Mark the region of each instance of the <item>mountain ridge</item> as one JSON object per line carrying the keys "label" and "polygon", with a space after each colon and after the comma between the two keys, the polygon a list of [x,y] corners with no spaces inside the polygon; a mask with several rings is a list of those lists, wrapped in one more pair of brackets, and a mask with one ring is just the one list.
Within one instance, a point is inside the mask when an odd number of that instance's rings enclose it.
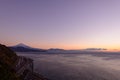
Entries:
{"label": "mountain ridge", "polygon": [[9,48],[16,52],[42,52],[47,51],[45,49],[33,48],[29,46],[22,43],[20,43],[14,46],[9,46]]}
{"label": "mountain ridge", "polygon": [[75,52],[73,53],[86,52],[92,52],[105,51],[108,49],[104,48],[90,48],[75,50],[66,50],[58,48],[42,49],[36,48],[34,48],[32,47],[22,43],[20,43],[14,46],[9,46],[9,48],[16,52],[43,52],[54,53],[58,52],[56,53],[68,53]]}

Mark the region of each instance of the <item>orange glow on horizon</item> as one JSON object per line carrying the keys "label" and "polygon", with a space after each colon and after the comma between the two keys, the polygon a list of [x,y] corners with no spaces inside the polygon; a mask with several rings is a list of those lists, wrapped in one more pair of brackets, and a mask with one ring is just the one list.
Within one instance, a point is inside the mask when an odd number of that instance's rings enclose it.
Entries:
{"label": "orange glow on horizon", "polygon": [[48,45],[42,45],[42,46],[38,44],[39,45],[31,45],[34,47],[47,49],[52,48],[58,48],[68,50],[73,50],[73,49],[77,50],[89,48],[103,48],[108,49],[105,51],[120,51],[120,46],[106,46],[102,47],[104,46],[98,46],[100,47],[96,46],[97,47],[93,46],[89,46],[85,45],[87,46],[83,45],[79,46],[73,45],[52,45],[54,46]]}
{"label": "orange glow on horizon", "polygon": [[[120,46],[118,45],[86,45],[88,44],[84,45],[86,44],[79,45],[71,44],[72,45],[68,44],[59,44],[61,43],[57,44],[48,44],[42,43],[44,44],[38,43],[26,43],[26,45],[37,48],[45,49],[54,48],[58,48],[68,50],[77,50],[89,48],[103,48],[108,49],[105,51],[112,51],[117,52],[115,51],[120,51]],[[13,46],[17,44],[15,43],[7,43],[3,42],[5,43],[0,43],[8,46]]]}

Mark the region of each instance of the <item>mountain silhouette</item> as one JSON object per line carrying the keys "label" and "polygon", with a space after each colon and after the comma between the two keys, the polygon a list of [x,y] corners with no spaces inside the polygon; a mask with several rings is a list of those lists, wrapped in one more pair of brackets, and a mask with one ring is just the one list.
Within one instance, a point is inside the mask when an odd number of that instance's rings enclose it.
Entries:
{"label": "mountain silhouette", "polygon": [[43,49],[33,48],[29,46],[22,43],[20,43],[14,46],[9,46],[9,48],[16,52],[43,52],[47,51]]}

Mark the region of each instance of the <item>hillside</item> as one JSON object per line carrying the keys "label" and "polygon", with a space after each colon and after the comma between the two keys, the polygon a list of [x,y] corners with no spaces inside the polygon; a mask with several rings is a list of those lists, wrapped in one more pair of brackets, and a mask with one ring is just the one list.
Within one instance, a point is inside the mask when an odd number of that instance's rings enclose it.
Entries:
{"label": "hillside", "polygon": [[15,65],[15,62],[17,58],[17,55],[11,50],[5,46],[0,44],[0,79],[3,80],[9,80],[7,79],[12,80],[20,80],[15,73],[14,69]]}
{"label": "hillside", "polygon": [[34,67],[33,63],[33,60],[30,59],[23,56],[17,56],[15,52],[14,52],[10,49],[4,45],[1,45],[0,43],[0,80],[47,80],[47,79],[40,75],[35,73],[33,70],[33,65]]}

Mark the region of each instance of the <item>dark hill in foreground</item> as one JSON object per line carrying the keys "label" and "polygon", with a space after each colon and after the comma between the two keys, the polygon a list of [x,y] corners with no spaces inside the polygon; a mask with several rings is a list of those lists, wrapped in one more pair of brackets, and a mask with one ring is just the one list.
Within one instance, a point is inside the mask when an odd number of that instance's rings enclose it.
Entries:
{"label": "dark hill in foreground", "polygon": [[5,46],[0,44],[0,80],[48,80],[42,76],[38,74],[33,71],[33,65],[34,67],[33,63],[33,60],[27,58],[22,56],[17,56],[15,52],[12,51],[12,50]]}
{"label": "dark hill in foreground", "polygon": [[15,61],[17,60],[17,55],[11,50],[5,46],[0,44],[0,80],[20,80],[15,73],[14,69],[15,65]]}

